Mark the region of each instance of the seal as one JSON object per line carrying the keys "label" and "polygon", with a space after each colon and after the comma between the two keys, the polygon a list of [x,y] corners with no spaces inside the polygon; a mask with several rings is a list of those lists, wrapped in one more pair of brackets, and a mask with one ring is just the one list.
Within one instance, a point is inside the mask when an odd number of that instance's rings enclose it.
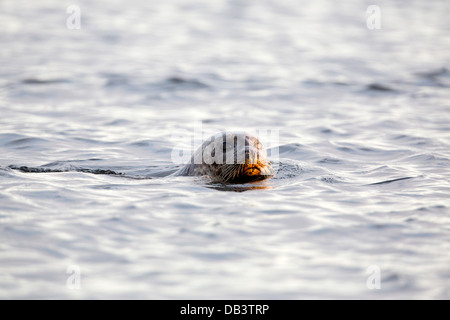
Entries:
{"label": "seal", "polygon": [[174,174],[181,176],[201,176],[205,175],[211,177],[215,182],[226,183],[243,183],[267,179],[267,178],[275,176],[272,164],[268,159],[266,150],[258,138],[245,132],[220,132],[204,141],[202,145],[194,152],[189,163]]}

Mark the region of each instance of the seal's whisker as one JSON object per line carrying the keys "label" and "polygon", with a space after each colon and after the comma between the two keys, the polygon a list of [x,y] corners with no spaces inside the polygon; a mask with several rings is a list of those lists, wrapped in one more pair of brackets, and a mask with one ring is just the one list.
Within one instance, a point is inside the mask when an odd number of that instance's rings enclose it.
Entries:
{"label": "seal's whisker", "polygon": [[231,180],[235,179],[239,172],[239,165],[228,165],[224,170],[224,180],[228,181]]}
{"label": "seal's whisker", "polygon": [[232,165],[227,165],[229,166],[225,166],[222,171],[222,176],[225,181],[228,181],[233,171],[233,169]]}

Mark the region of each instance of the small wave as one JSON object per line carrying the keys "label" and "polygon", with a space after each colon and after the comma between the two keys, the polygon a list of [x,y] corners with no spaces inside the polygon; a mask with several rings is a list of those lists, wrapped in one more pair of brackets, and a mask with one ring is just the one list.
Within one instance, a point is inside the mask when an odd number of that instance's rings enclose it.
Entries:
{"label": "small wave", "polygon": [[194,79],[187,79],[175,76],[171,77],[170,77],[165,81],[164,85],[168,86],[168,89],[201,89],[209,87],[209,86],[198,80]]}
{"label": "small wave", "polygon": [[388,86],[383,84],[373,83],[366,86],[366,89],[371,91],[386,92],[397,92],[397,90],[392,88]]}
{"label": "small wave", "polygon": [[276,171],[276,175],[275,179],[288,179],[296,177],[300,175],[303,171],[303,170],[299,163],[296,162],[291,160],[285,160],[281,161],[277,162],[279,163],[274,163],[274,168]]}
{"label": "small wave", "polygon": [[119,86],[130,85],[130,81],[128,75],[124,74],[112,73],[106,72],[108,73],[100,73],[101,76],[106,79],[105,86],[106,87],[112,87]]}
{"label": "small wave", "polygon": [[427,71],[423,72],[419,72],[415,73],[417,76],[427,78],[434,78],[442,76],[446,76],[450,74],[449,70],[446,68],[445,67],[435,70]]}
{"label": "small wave", "polygon": [[9,142],[4,145],[8,146],[22,146],[28,144],[45,141],[46,140],[39,138],[30,137],[26,138],[20,138]]}
{"label": "small wave", "polygon": [[[357,155],[363,157],[368,157],[372,158],[375,156],[380,160],[384,159],[388,159],[397,158],[409,153],[407,150],[399,149],[386,149],[375,147],[370,147],[364,146],[360,144],[343,142],[338,143],[334,142],[330,142],[331,146],[337,151],[346,154]],[[344,154],[341,156],[345,158]]]}
{"label": "small wave", "polygon": [[436,162],[440,165],[447,166],[450,164],[450,159],[441,155],[427,153],[423,153],[421,154],[417,154],[404,159],[410,162],[410,163],[414,162],[421,163],[425,163]]}
{"label": "small wave", "polygon": [[123,173],[114,171],[109,169],[93,169],[76,167],[72,166],[64,169],[55,169],[42,167],[36,167],[20,166],[10,165],[9,168],[15,170],[26,173],[51,173],[74,172],[79,172],[95,174],[111,175],[115,175],[120,176],[124,175]]}
{"label": "small wave", "polygon": [[117,77],[119,78],[114,78],[108,79],[105,85],[106,87],[110,87],[119,86],[129,85],[129,80],[126,78],[121,78]]}
{"label": "small wave", "polygon": [[342,160],[341,160],[334,158],[324,158],[320,160],[319,159],[318,163],[325,164],[338,164],[342,163]]}
{"label": "small wave", "polygon": [[399,181],[407,180],[415,178],[416,177],[404,177],[400,178],[388,180],[383,181],[369,184],[370,185],[379,185],[388,184]]}
{"label": "small wave", "polygon": [[69,83],[70,81],[66,79],[44,79],[30,78],[26,78],[28,79],[23,79],[22,82],[23,84],[32,85],[47,85],[52,84]]}
{"label": "small wave", "polygon": [[330,176],[324,176],[323,178],[322,176],[320,180],[323,182],[331,184],[334,184],[343,182],[342,180],[336,177]]}
{"label": "small wave", "polygon": [[439,87],[445,87],[445,88],[450,86],[449,79],[450,73],[448,69],[446,68],[440,68],[440,69],[421,72],[415,73],[416,76],[421,79],[421,85]]}
{"label": "small wave", "polygon": [[10,177],[12,176],[11,172],[12,172],[10,168],[6,167],[0,167],[0,176],[3,177]]}
{"label": "small wave", "polygon": [[129,121],[131,120],[121,119],[115,119],[117,120],[109,121],[106,123],[104,124],[107,126],[115,126],[128,125],[133,122]]}
{"label": "small wave", "polygon": [[382,150],[377,149],[373,148],[363,147],[354,147],[340,146],[342,147],[337,147],[337,150],[347,153],[355,153],[353,154],[360,153],[367,153],[376,152],[374,151],[382,152]]}
{"label": "small wave", "polygon": [[149,87],[159,91],[164,90],[172,91],[181,90],[191,90],[208,88],[210,86],[199,80],[192,78],[186,78],[178,76],[171,76],[155,81],[137,76],[124,74],[105,73],[101,75],[106,79],[104,86],[107,87],[123,87],[129,90],[144,91],[148,91]]}
{"label": "small wave", "polygon": [[24,136],[22,135],[10,134],[6,134],[4,135],[0,135],[0,143],[7,147],[19,149],[26,149],[34,147],[38,146],[36,145],[42,146],[43,143],[47,143],[49,141],[48,140],[41,138]]}
{"label": "small wave", "polygon": [[397,135],[392,138],[394,140],[400,140],[406,142],[411,144],[409,145],[424,145],[431,144],[432,142],[432,140],[428,138],[412,136],[410,135],[401,134],[403,135]]}
{"label": "small wave", "polygon": [[112,145],[117,144],[122,142],[120,141],[108,141],[97,139],[93,139],[81,137],[75,137],[72,139],[79,141],[91,144],[104,145]]}
{"label": "small wave", "polygon": [[172,148],[166,145],[168,144],[163,141],[159,140],[148,139],[144,139],[144,140],[133,141],[133,142],[128,143],[128,145],[136,147],[143,147],[148,148],[152,150],[156,153],[172,152]]}
{"label": "small wave", "polygon": [[93,161],[97,162],[103,160],[102,159],[92,158],[94,159],[57,161],[35,167],[31,166],[25,166],[11,165],[7,167],[7,170],[13,169],[25,173],[52,173],[79,172],[100,175],[109,175],[132,179],[149,179],[166,177],[174,173],[178,169],[172,165],[166,165],[164,164],[144,167],[140,166],[113,166],[103,165],[102,167],[92,164]]}
{"label": "small wave", "polygon": [[239,185],[219,184],[215,184],[207,185],[207,188],[212,189],[219,191],[238,192],[243,192],[253,190],[261,190],[270,189],[274,188],[263,181],[262,182],[258,182],[250,183]]}
{"label": "small wave", "polygon": [[285,155],[293,153],[299,153],[297,152],[303,153],[304,151],[302,150],[306,147],[305,146],[299,143],[292,143],[288,144],[282,145],[278,147],[278,151],[280,155]]}
{"label": "small wave", "polygon": [[348,86],[351,84],[350,83],[342,79],[337,79],[334,81],[324,81],[312,79],[308,79],[301,82],[304,86],[313,87],[332,86]]}
{"label": "small wave", "polygon": [[85,162],[97,161],[101,161],[104,159],[96,158],[89,158],[91,159],[77,160],[68,160],[56,161],[48,163],[49,164],[42,165],[42,167],[53,167],[64,166],[68,164],[74,163]]}

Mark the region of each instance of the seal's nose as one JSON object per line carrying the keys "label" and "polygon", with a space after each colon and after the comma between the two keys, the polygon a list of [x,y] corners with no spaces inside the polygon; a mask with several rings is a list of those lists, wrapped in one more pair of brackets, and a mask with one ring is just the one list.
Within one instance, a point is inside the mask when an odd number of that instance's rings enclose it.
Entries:
{"label": "seal's nose", "polygon": [[250,167],[246,170],[246,174],[249,176],[253,176],[258,175],[261,173],[261,169],[260,171],[259,167],[256,166],[252,166]]}

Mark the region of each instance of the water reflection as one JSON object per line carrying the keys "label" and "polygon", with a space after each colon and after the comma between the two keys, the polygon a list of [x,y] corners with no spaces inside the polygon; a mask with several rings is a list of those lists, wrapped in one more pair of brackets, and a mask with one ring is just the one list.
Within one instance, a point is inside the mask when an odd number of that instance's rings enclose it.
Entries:
{"label": "water reflection", "polygon": [[265,180],[263,181],[257,181],[249,183],[243,184],[222,184],[212,183],[206,186],[208,188],[220,191],[242,192],[246,191],[255,190],[272,189],[273,187],[270,183],[269,181]]}

